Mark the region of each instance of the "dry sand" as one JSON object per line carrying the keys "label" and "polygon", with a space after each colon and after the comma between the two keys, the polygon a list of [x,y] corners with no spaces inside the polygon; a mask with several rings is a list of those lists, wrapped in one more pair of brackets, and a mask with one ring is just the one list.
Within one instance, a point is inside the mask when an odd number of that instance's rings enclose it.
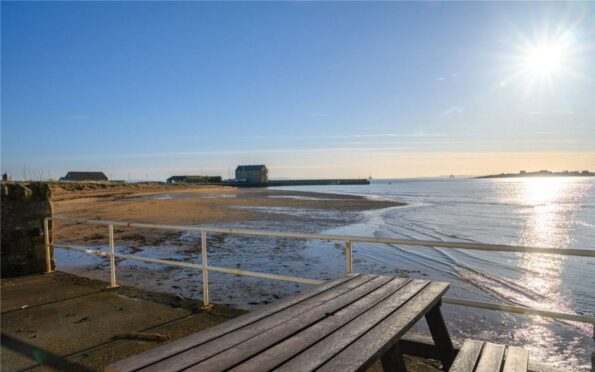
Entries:
{"label": "dry sand", "polygon": [[[52,187],[54,215],[85,219],[96,219],[135,222],[188,225],[233,223],[251,221],[260,221],[265,228],[268,222],[278,224],[285,221],[289,227],[308,223],[308,211],[329,211],[329,218],[321,228],[331,227],[355,221],[357,212],[396,206],[401,204],[390,201],[371,200],[357,196],[262,189],[239,188],[222,186],[198,186],[151,184],[116,185],[103,186],[104,184],[59,183]],[[54,233],[56,241],[100,243],[105,238],[105,226],[75,225],[58,222]],[[116,237],[128,240],[132,237],[138,237],[139,229],[116,229]],[[304,211],[302,216],[294,214],[272,214],[268,212],[277,208],[287,208]],[[164,233],[161,237],[167,237],[171,233]]]}

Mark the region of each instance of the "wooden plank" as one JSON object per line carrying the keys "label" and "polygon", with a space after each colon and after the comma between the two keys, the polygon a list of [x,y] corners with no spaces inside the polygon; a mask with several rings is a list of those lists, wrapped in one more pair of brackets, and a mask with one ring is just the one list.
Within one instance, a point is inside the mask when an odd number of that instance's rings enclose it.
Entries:
{"label": "wooden plank", "polygon": [[369,331],[323,365],[319,368],[324,371],[364,370],[394,345],[404,333],[408,330],[432,307],[437,303],[448,288],[448,283],[433,282],[428,285],[413,298],[391,314]]}
{"label": "wooden plank", "polygon": [[106,368],[106,371],[130,371],[138,369],[156,362],[228,333],[271,315],[284,310],[291,306],[308,300],[312,298],[355,279],[361,274],[350,274],[345,276],[332,280],[315,287],[310,290],[266,306],[260,309],[242,316],[230,320],[199,333],[194,334],[167,344],[162,346],[112,364]]}
{"label": "wooden plank", "polygon": [[339,328],[385,299],[398,291],[410,281],[409,279],[399,278],[393,278],[391,281],[347,307],[331,315],[296,334],[235,367],[233,371],[242,371],[267,370],[272,369],[281,364]]}
{"label": "wooden plank", "polygon": [[477,372],[499,372],[502,364],[505,348],[505,346],[486,342],[484,346],[475,370]]}
{"label": "wooden plank", "polygon": [[528,351],[522,347],[508,346],[506,349],[506,353],[504,365],[502,372],[526,372],[528,369]]}
{"label": "wooden plank", "polygon": [[358,317],[308,349],[302,352],[292,359],[277,368],[281,371],[306,370],[312,370],[317,368],[325,362],[343,349],[371,328],[375,326],[388,316],[429,285],[429,281],[414,280],[378,305]]}
{"label": "wooden plank", "polygon": [[473,371],[476,365],[482,349],[484,343],[481,341],[471,340],[469,339],[464,341],[464,343],[450,369],[449,372],[464,372]]}
{"label": "wooden plank", "polygon": [[[392,277],[379,276],[354,289],[323,304],[295,316],[263,332],[252,329],[255,327],[247,327],[245,331],[251,331],[250,334],[244,331],[242,335],[235,334],[231,335],[235,346],[228,347],[229,343],[219,343],[215,341],[218,345],[207,344],[204,348],[193,349],[194,353],[202,355],[211,354],[211,350],[224,351],[188,368],[188,371],[218,371],[230,368],[290,336],[327,317],[332,317],[334,313],[343,309],[347,309],[355,302],[380,288],[390,281]],[[247,341],[237,344],[238,339],[244,339]],[[252,338],[244,337],[258,334]],[[260,366],[256,369],[265,369]]]}
{"label": "wooden plank", "polygon": [[151,371],[178,370],[189,367],[204,360],[248,339],[266,331],[278,325],[288,321],[302,313],[331,301],[340,296],[351,291],[360,286],[364,285],[376,277],[372,275],[362,275],[357,277],[309,299],[284,309],[284,310],[263,318],[244,327],[235,330],[210,341],[189,349],[177,354],[171,358],[162,360],[147,367],[142,370]]}
{"label": "wooden plank", "polygon": [[444,370],[449,370],[454,359],[455,354],[453,345],[447,328],[440,309],[441,307],[441,301],[440,301],[432,307],[425,315],[433,340],[439,353],[439,360],[441,361]]}

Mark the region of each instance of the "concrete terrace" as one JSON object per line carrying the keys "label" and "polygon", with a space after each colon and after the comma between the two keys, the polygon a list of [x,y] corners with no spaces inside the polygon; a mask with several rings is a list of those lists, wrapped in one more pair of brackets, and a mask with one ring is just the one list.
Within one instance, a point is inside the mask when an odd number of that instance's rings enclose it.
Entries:
{"label": "concrete terrace", "polygon": [[82,278],[59,272],[43,274],[1,279],[1,369],[6,371],[29,370],[102,370],[105,365],[160,345],[164,340],[149,341],[131,337],[130,332],[164,335],[171,340],[186,336],[217,324],[243,313],[243,311],[223,306],[217,306],[209,312],[201,311],[198,302],[170,295],[147,292],[130,288],[106,289],[107,283]]}

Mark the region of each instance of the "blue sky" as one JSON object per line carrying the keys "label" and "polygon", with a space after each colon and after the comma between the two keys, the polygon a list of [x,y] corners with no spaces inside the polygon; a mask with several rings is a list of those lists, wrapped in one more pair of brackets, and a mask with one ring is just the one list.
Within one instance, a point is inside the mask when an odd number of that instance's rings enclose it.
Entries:
{"label": "blue sky", "polygon": [[[2,2],[2,169],[17,178],[42,174],[57,178],[69,170],[101,170],[113,178],[163,179],[177,173],[200,173],[229,176],[229,170],[242,163],[266,163],[273,177],[398,177],[475,174],[524,169],[595,169],[595,5],[586,3],[324,3],[73,2]],[[555,71],[538,76],[526,66],[526,52],[543,41],[550,45],[559,44],[564,34],[564,56]]]}

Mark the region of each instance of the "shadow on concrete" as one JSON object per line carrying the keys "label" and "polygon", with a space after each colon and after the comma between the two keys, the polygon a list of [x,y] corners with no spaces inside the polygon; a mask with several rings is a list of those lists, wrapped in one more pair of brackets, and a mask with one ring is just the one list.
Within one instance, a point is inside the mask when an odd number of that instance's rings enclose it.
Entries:
{"label": "shadow on concrete", "polygon": [[99,290],[94,292],[86,293],[74,296],[62,298],[56,300],[40,303],[22,308],[17,308],[4,311],[1,312],[2,315],[8,314],[20,311],[24,309],[32,309],[49,305],[61,303],[61,302],[70,300],[77,299],[88,296],[92,296],[106,291],[107,290]]}
{"label": "shadow on concrete", "polygon": [[80,364],[71,362],[64,358],[58,355],[13,337],[2,333],[1,336],[1,341],[2,346],[22,355],[27,358],[34,361],[39,365],[58,366],[62,369],[68,370],[85,371],[83,372],[94,371]]}

